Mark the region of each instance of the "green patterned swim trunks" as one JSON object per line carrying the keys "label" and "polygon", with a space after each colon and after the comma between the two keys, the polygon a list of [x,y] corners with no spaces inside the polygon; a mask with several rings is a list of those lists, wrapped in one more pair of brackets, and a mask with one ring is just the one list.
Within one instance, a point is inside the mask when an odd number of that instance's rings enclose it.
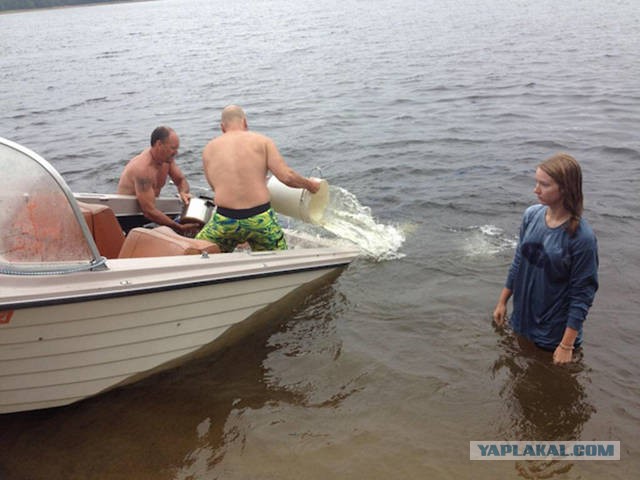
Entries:
{"label": "green patterned swim trunks", "polygon": [[216,243],[220,248],[222,252],[232,252],[237,245],[247,241],[253,251],[276,250],[287,250],[287,245],[283,230],[278,223],[276,214],[268,203],[251,209],[236,210],[218,207],[210,220],[194,238],[203,239]]}

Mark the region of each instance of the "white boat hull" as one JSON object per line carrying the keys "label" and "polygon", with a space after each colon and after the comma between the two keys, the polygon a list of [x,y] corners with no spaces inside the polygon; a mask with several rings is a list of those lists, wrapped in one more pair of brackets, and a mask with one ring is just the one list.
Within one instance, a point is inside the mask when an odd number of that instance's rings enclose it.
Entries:
{"label": "white boat hull", "polygon": [[10,323],[0,326],[0,414],[65,405],[155,372],[211,343],[230,327],[300,287],[325,275],[326,268],[250,279],[119,297],[20,309],[13,312]]}

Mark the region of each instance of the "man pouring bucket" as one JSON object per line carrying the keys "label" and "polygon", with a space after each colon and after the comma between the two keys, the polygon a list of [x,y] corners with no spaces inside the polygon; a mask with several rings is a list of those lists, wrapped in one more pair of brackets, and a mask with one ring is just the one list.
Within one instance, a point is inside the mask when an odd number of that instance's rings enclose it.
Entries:
{"label": "man pouring bucket", "polygon": [[209,141],[203,152],[203,164],[206,179],[215,193],[216,212],[195,238],[216,242],[223,252],[233,251],[238,244],[247,242],[252,250],[283,250],[287,248],[287,243],[271,203],[271,194],[265,180],[269,171],[283,184],[294,189],[303,189],[314,195],[322,188],[327,192],[326,182],[302,176],[289,167],[281,155],[272,139],[260,133],[249,131],[245,114],[241,107],[234,105],[223,108],[220,127],[223,134]]}

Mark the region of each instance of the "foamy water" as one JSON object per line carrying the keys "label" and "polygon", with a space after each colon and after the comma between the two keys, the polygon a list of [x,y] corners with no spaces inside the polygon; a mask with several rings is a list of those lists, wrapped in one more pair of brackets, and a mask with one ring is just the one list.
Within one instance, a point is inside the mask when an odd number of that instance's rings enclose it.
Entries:
{"label": "foamy water", "polygon": [[405,236],[401,229],[395,226],[378,223],[374,217],[370,208],[362,205],[354,194],[340,187],[330,186],[330,199],[324,214],[322,228],[342,239],[350,241],[358,246],[366,257],[379,261],[401,258],[405,255],[399,251],[405,240]]}
{"label": "foamy water", "polygon": [[464,230],[467,235],[465,239],[464,250],[466,255],[472,257],[477,257],[494,256],[506,251],[515,249],[517,242],[517,238],[507,236],[504,230],[494,225],[471,226]]}

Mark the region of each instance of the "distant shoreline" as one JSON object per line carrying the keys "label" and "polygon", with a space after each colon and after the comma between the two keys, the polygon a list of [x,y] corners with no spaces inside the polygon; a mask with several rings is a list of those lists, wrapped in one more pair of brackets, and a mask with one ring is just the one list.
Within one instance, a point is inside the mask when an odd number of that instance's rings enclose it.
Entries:
{"label": "distant shoreline", "polygon": [[37,7],[28,7],[15,9],[0,9],[0,15],[42,10],[57,9],[64,9],[69,8],[90,6],[115,4],[124,3],[139,3],[153,1],[155,0],[119,0],[97,1],[91,1],[89,0],[85,2],[74,4],[64,4],[47,6]]}

